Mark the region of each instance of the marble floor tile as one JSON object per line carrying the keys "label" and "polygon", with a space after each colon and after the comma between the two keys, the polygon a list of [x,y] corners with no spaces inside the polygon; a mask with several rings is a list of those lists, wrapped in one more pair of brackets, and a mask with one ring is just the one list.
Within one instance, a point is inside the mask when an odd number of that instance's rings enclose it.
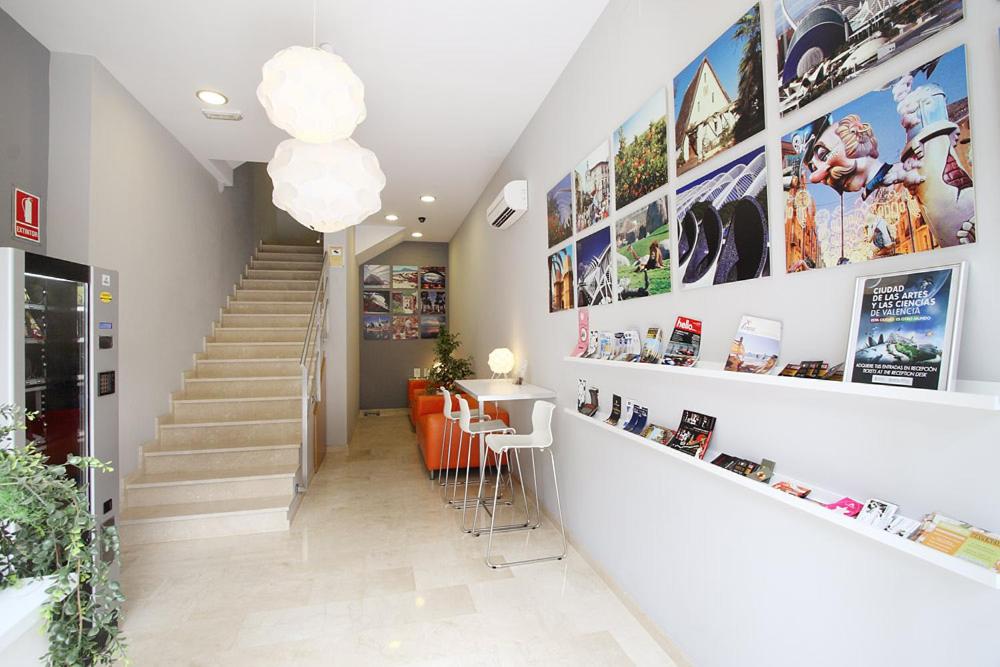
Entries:
{"label": "marble floor tile", "polygon": [[[330,452],[305,495],[289,532],[204,539],[129,547],[123,552],[122,584],[128,598],[123,626],[133,665],[209,666],[416,665],[428,667],[499,667],[509,665],[675,665],[667,654],[572,546],[564,560],[493,570],[482,562],[488,538],[461,533],[462,511],[444,507],[439,484],[429,480],[405,415],[362,418],[350,448]],[[497,560],[526,558],[560,551],[562,543],[559,532],[543,517],[540,529],[498,534],[493,544]],[[522,521],[524,505],[517,487],[514,505],[501,506],[497,522]],[[480,525],[489,519],[481,512]]]}

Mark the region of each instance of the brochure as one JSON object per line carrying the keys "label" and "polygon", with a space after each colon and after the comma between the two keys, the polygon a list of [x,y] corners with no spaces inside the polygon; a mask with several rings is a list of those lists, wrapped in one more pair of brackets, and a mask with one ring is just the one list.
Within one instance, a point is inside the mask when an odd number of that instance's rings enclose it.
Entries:
{"label": "brochure", "polygon": [[811,492],[810,488],[787,481],[781,481],[774,484],[773,488],[798,497],[805,498]]}
{"label": "brochure", "polygon": [[743,315],[736,336],[733,341],[725,367],[727,371],[761,374],[770,373],[777,365],[781,339],[782,323],[778,321]]}
{"label": "brochure", "polygon": [[875,498],[871,498],[866,502],[857,517],[858,521],[874,527],[880,530],[884,530],[889,524],[898,509],[898,505]]}
{"label": "brochure", "polygon": [[754,471],[759,467],[759,464],[749,460],[725,454],[720,454],[711,463],[742,476],[751,476]]}
{"label": "brochure", "polygon": [[841,363],[835,365],[822,375],[821,379],[833,381],[843,381],[845,364]]}
{"label": "brochure", "polygon": [[597,355],[600,336],[600,332],[596,330],[590,330],[589,333],[587,351],[581,356],[584,358],[593,358]]}
{"label": "brochure", "polygon": [[796,377],[800,368],[800,364],[788,364],[779,372],[779,376],[786,377]]}
{"label": "brochure", "polygon": [[763,483],[769,483],[773,475],[776,464],[773,460],[763,459],[756,470],[748,477]]}
{"label": "brochure", "polygon": [[933,513],[926,516],[914,539],[927,546],[954,556],[972,532],[971,524],[952,519],[938,513]]}
{"label": "brochure", "polygon": [[621,347],[615,359],[616,361],[633,362],[639,361],[642,350],[642,340],[638,331],[626,331],[621,333]]}
{"label": "brochure", "polygon": [[860,513],[864,505],[860,502],[846,497],[832,503],[822,505],[828,509],[837,511],[841,514],[848,517],[855,517]]}
{"label": "brochure", "polygon": [[957,352],[964,294],[964,263],[857,278],[847,357],[848,368],[844,381],[867,384],[877,384],[939,390],[953,389],[957,365]]}
{"label": "brochure", "polygon": [[609,360],[613,359],[614,355],[614,335],[610,332],[600,332],[599,337],[597,356],[598,359]]}
{"label": "brochure", "polygon": [[578,327],[577,342],[576,346],[570,356],[578,357],[584,355],[589,346],[589,312],[587,308],[580,308],[578,311]]}
{"label": "brochure", "polygon": [[656,364],[660,363],[662,356],[662,349],[661,331],[659,327],[651,327],[646,331],[646,336],[643,342],[642,351],[640,359],[641,363],[649,363]]}
{"label": "brochure", "polygon": [[611,412],[605,421],[605,423],[613,426],[617,425],[621,416],[621,397],[615,393],[613,396]]}
{"label": "brochure", "polygon": [[707,450],[716,422],[716,418],[689,410],[684,410],[679,428],[668,443],[668,446],[683,453],[703,459]]}
{"label": "brochure", "polygon": [[635,401],[632,399],[625,399],[623,408],[618,425],[624,430],[630,422],[633,416],[633,412],[636,405]]}
{"label": "brochure", "polygon": [[990,569],[1000,574],[1000,535],[973,527],[966,540],[956,552],[955,556]]}
{"label": "brochure", "polygon": [[897,514],[889,523],[885,530],[893,534],[906,539],[911,539],[921,526],[921,522]]}
{"label": "brochure", "polygon": [[649,423],[642,431],[641,436],[659,443],[666,445],[676,432],[672,429],[655,424]]}
{"label": "brochure", "polygon": [[582,407],[586,403],[588,382],[584,379],[578,379],[577,408],[579,412],[583,412]]}
{"label": "brochure", "polygon": [[700,353],[700,342],[702,330],[702,321],[680,316],[676,319],[674,328],[669,340],[666,344],[663,353],[662,363],[666,365],[685,366],[693,366],[697,363]]}

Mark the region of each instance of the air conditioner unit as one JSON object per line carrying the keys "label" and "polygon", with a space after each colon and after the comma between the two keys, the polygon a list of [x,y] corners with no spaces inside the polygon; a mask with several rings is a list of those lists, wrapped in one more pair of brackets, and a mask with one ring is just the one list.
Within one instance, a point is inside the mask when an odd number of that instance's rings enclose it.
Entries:
{"label": "air conditioner unit", "polygon": [[527,193],[528,189],[526,180],[517,180],[506,184],[501,192],[496,198],[488,209],[487,216],[488,223],[494,228],[503,229],[512,225],[527,211],[528,203]]}

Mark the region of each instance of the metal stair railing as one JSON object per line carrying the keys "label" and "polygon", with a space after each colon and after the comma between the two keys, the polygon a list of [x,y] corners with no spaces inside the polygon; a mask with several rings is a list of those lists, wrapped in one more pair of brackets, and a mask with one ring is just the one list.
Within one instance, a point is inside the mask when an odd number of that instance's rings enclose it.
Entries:
{"label": "metal stair railing", "polygon": [[316,426],[313,414],[315,405],[322,400],[322,372],[326,341],[328,332],[327,319],[327,297],[328,263],[324,252],[323,265],[313,300],[300,360],[300,366],[302,393],[302,439],[299,490],[304,491],[309,485],[313,471],[313,443]]}

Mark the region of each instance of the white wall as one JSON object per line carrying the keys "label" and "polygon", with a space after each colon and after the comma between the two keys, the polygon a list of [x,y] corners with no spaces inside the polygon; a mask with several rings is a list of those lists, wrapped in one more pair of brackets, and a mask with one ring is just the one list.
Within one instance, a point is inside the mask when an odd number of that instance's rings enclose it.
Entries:
{"label": "white wall", "polygon": [[[578,376],[599,385],[603,402],[616,392],[647,403],[655,420],[676,424],[684,407],[712,414],[719,420],[710,455],[720,452],[777,460],[778,470],[860,499],[877,496],[896,501],[909,517],[936,510],[1000,531],[998,415],[839,396],[806,396],[795,390],[608,369],[589,371],[562,360],[575,344],[576,312],[547,314],[546,191],[752,4],[744,0],[719,0],[711,3],[613,0],[524,132],[451,243],[451,318],[484,375],[488,351],[504,344],[529,361],[529,381],[558,389],[560,406],[573,407]],[[777,115],[773,0],[764,0],[763,11],[768,131],[740,148],[743,152],[767,142],[774,277],[590,309],[592,327],[602,329],[669,327],[680,313],[704,320],[703,358],[723,361],[741,314],[750,313],[784,321],[782,361],[843,358],[855,276],[964,259],[971,265],[959,377],[1000,381],[1000,358],[994,351],[1000,316],[994,297],[1000,278],[1000,241],[992,212],[1000,207],[998,147],[1000,130],[996,122],[999,6],[991,0],[967,0],[965,21],[782,121]],[[556,412],[557,452],[563,503],[570,532],[697,665],[884,665],[995,664],[1000,650],[1000,593],[742,490]],[[977,245],[795,275],[784,275],[779,139],[782,134],[962,42],[967,43],[980,229]],[[484,224],[485,209],[503,183],[515,178],[529,179],[530,213],[508,231],[497,233]],[[684,182],[720,165],[715,161],[685,176]]]}
{"label": "white wall", "polygon": [[[60,118],[89,133],[89,139],[66,137],[66,126],[53,121],[51,142],[61,157],[50,162],[50,238],[55,239],[51,254],[120,271],[119,313],[120,471],[125,476],[136,468],[138,448],[154,437],[154,417],[167,412],[169,393],[180,388],[182,371],[192,367],[192,354],[201,350],[203,341],[254,249],[249,173],[238,168],[235,186],[220,194],[211,175],[92,57],[54,53],[51,77],[53,118]],[[71,152],[62,142],[73,140],[76,146]],[[89,114],[89,124],[79,121]]]}

